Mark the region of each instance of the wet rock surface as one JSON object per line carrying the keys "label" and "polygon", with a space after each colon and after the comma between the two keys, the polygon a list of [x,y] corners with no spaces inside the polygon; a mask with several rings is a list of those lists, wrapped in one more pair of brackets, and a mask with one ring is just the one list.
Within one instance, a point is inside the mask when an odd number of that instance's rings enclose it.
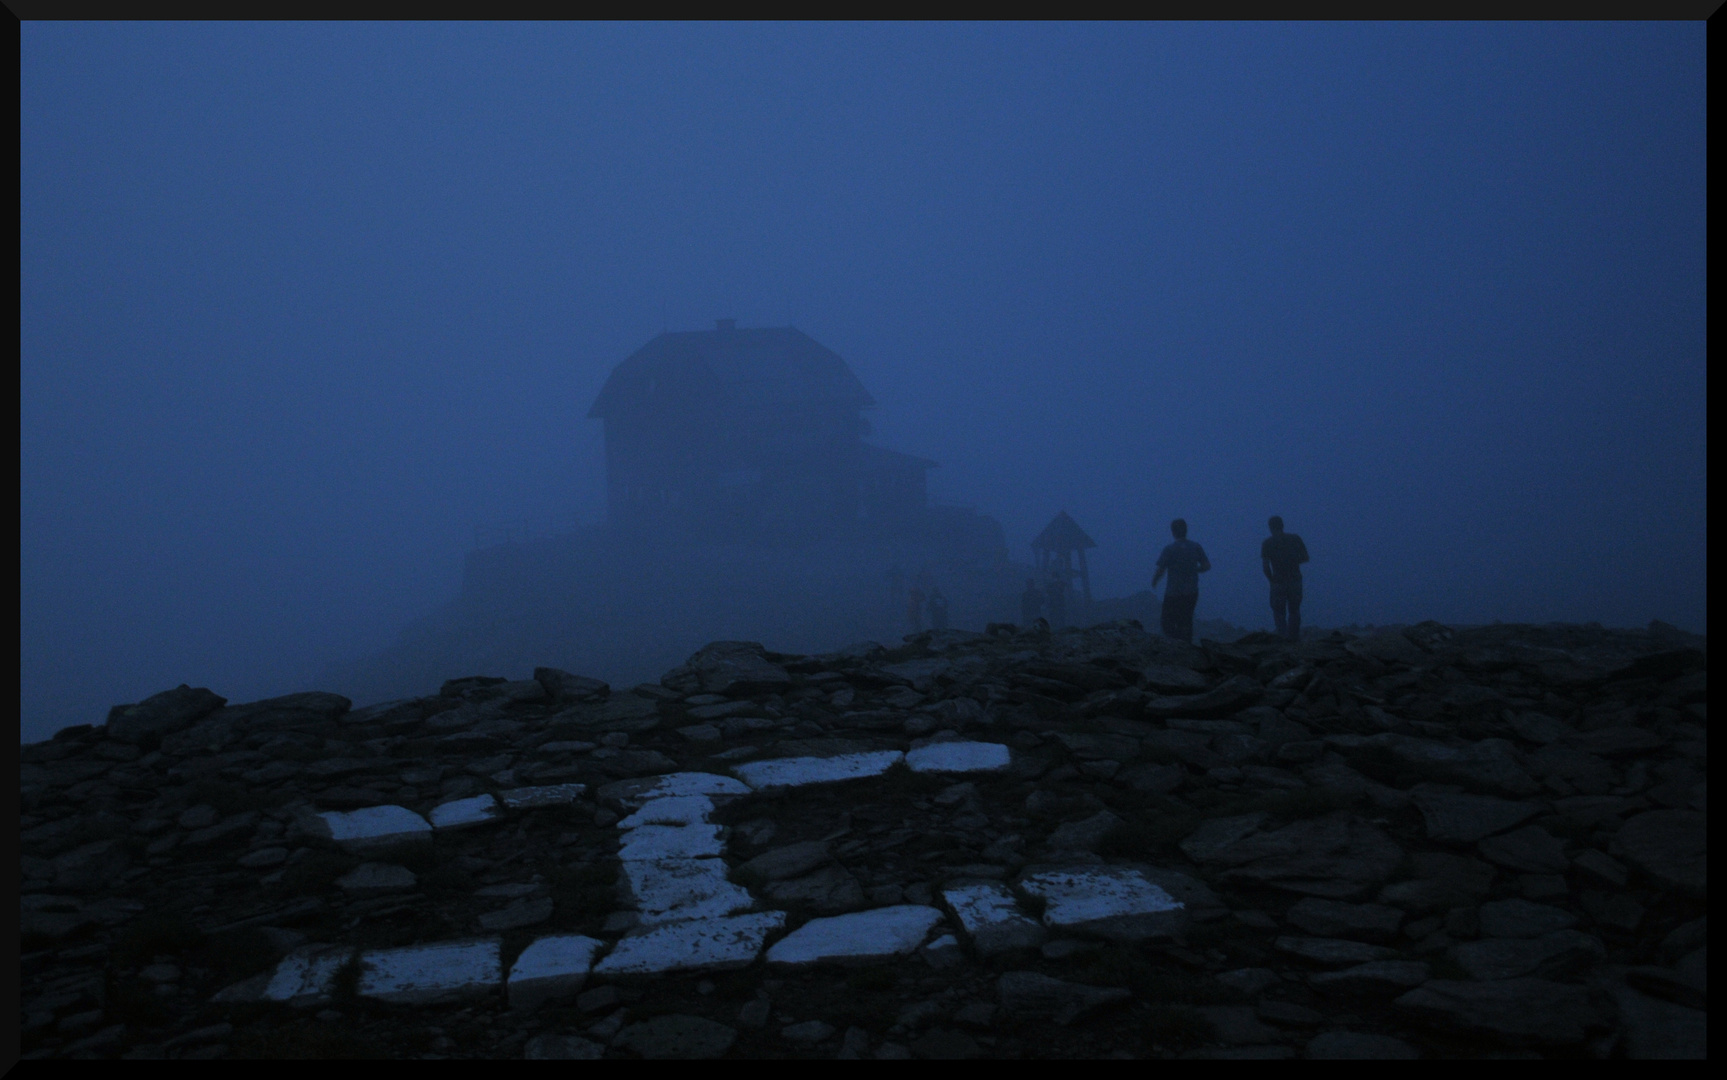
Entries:
{"label": "wet rock surface", "polygon": [[1104,1057],[1702,1057],[1706,1052],[1706,661],[1701,638],[1575,626],[1407,627],[1287,643],[1262,634],[1191,648],[1120,622],[1081,630],[941,631],[816,657],[775,654],[749,642],[716,642],[656,684],[627,689],[543,667],[529,679],[458,677],[430,696],[355,709],[335,694],[309,693],[244,704],[182,686],[21,750],[22,1027],[25,1056],[89,1058]]}

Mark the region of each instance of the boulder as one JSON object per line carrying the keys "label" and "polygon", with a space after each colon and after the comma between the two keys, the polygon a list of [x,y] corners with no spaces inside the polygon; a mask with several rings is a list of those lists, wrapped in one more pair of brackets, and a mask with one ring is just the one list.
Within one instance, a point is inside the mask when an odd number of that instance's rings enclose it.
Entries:
{"label": "boulder", "polygon": [[997,981],[997,992],[1003,1010],[1011,1015],[1028,1018],[1052,1020],[1059,1024],[1066,1025],[1094,1012],[1130,1001],[1132,996],[1127,989],[1095,987],[1068,982],[1031,971],[1012,971],[1002,974]]}
{"label": "boulder", "polygon": [[1307,896],[1290,907],[1285,918],[1292,925],[1316,937],[1347,938],[1373,942],[1384,942],[1394,939],[1404,917],[1402,911],[1394,907],[1376,904],[1354,904]]}
{"label": "boulder", "polygon": [[1487,739],[1460,747],[1433,740],[1387,732],[1369,736],[1333,735],[1325,741],[1361,771],[1389,782],[1405,774],[1421,780],[1462,785],[1468,789],[1512,796],[1524,796],[1536,793],[1541,787],[1518,762],[1514,746],[1504,739]]}
{"label": "boulder", "polygon": [[116,706],[109,713],[106,730],[110,738],[134,745],[159,741],[162,737],[182,730],[222,708],[227,703],[225,699],[204,688],[194,688],[182,683],[178,688],[156,694],[137,704]]}
{"label": "boulder", "polygon": [[1597,937],[1566,929],[1528,938],[1492,938],[1456,944],[1450,950],[1451,958],[1473,978],[1485,981],[1498,980],[1538,974],[1547,977],[1563,977],[1606,957],[1604,945]]}
{"label": "boulder", "polygon": [[1452,843],[1473,843],[1493,834],[1507,830],[1542,812],[1542,807],[1533,803],[1511,801],[1490,796],[1470,795],[1436,791],[1415,791],[1411,797],[1426,823],[1428,837],[1436,841]]}
{"label": "boulder", "polygon": [[605,681],[577,675],[559,669],[547,667],[536,667],[532,676],[543,688],[547,696],[555,702],[563,703],[605,699],[610,693],[610,686]]}
{"label": "boulder", "polygon": [[[789,687],[790,677],[784,668],[767,660],[762,646],[756,642],[721,641],[712,643],[692,655],[680,671],[692,676],[703,692],[736,696],[774,692]],[[666,685],[671,686],[678,671],[668,675]]]}
{"label": "boulder", "polygon": [[1590,1003],[1588,991],[1582,986],[1528,977],[1480,982],[1432,980],[1394,1000],[1394,1007],[1412,1020],[1470,1034],[1495,1038],[1516,1044],[1559,1047],[1579,1045],[1601,1019]]}
{"label": "boulder", "polygon": [[1215,688],[1202,693],[1182,694],[1149,698],[1143,708],[1145,716],[1151,719],[1164,719],[1180,717],[1197,718],[1209,718],[1230,716],[1256,703],[1264,692],[1258,682],[1247,676],[1236,676]]}
{"label": "boulder", "polygon": [[1369,892],[1390,877],[1404,856],[1402,850],[1376,826],[1341,811],[1323,817],[1299,821],[1272,832],[1254,831],[1211,851],[1201,860],[1221,864],[1223,881],[1266,885],[1289,891],[1336,899],[1349,899]]}
{"label": "boulder", "polygon": [[1640,814],[1627,821],[1614,838],[1612,852],[1644,872],[1660,884],[1698,898],[1706,897],[1706,815],[1692,810],[1655,810]]}

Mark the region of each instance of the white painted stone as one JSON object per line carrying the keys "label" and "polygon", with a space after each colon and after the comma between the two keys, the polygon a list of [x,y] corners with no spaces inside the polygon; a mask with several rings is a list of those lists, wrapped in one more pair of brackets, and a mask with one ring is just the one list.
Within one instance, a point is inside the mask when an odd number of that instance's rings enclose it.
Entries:
{"label": "white painted stone", "polygon": [[900,751],[877,751],[826,757],[804,757],[771,759],[735,766],[732,770],[753,789],[778,786],[799,786],[842,781],[879,775],[905,757]]}
{"label": "white painted stone", "polygon": [[1017,948],[1036,948],[1046,939],[1046,932],[1040,924],[1022,913],[1012,892],[1001,882],[989,881],[957,885],[942,890],[942,895],[980,955],[987,956]]}
{"label": "white painted stone", "polygon": [[261,994],[263,1000],[292,1004],[308,1004],[328,996],[334,976],[353,956],[356,950],[350,946],[308,945],[296,949],[279,963]]}
{"label": "white painted stone", "polygon": [[679,858],[688,859],[717,856],[724,850],[721,825],[704,824],[684,826],[643,825],[625,833],[618,857],[626,861],[658,860]]}
{"label": "white painted stone", "polygon": [[523,1009],[532,1008],[546,1001],[570,997],[581,990],[596,956],[605,946],[604,942],[581,935],[558,935],[539,938],[524,949],[512,966],[507,981],[507,992],[510,1006]]}
{"label": "white painted stone", "polygon": [[361,956],[358,994],[387,1002],[418,1004],[451,1000],[480,995],[496,989],[502,981],[500,945],[496,938],[367,951]]}
{"label": "white painted stone", "polygon": [[913,772],[960,772],[993,771],[1005,768],[1011,763],[1011,755],[1008,747],[1002,744],[981,742],[955,742],[934,743],[906,753],[906,763]]}
{"label": "white painted stone", "polygon": [[502,792],[501,799],[505,807],[513,810],[530,809],[551,806],[566,805],[575,801],[586,791],[586,784],[571,783],[518,788]]}
{"label": "white painted stone", "polygon": [[645,825],[686,825],[705,824],[715,807],[711,798],[705,795],[686,795],[655,799],[644,804],[641,809],[629,815],[617,823],[618,829],[629,830]]}
{"label": "white painted stone", "polygon": [[434,829],[445,830],[476,826],[497,820],[502,815],[496,799],[489,793],[439,804],[431,811],[430,820]]}
{"label": "white painted stone", "polygon": [[345,812],[332,811],[316,814],[329,838],[346,847],[355,850],[410,841],[426,841],[431,839],[432,827],[423,817],[398,805],[383,805]]}
{"label": "white painted stone", "polygon": [[1177,933],[1185,912],[1183,904],[1136,870],[1127,867],[1099,866],[1040,872],[1020,880],[1019,889],[1046,902],[1043,921],[1049,928],[1093,934],[1114,940],[1135,941]]}
{"label": "white painted stone", "polygon": [[728,880],[726,864],[721,859],[703,858],[699,859],[630,860],[623,862],[624,878],[629,894],[640,914],[640,921],[645,924],[700,918],[719,918],[747,910],[754,905],[754,899],[747,889]]}
{"label": "white painted stone", "polygon": [[714,797],[733,797],[749,794],[750,789],[732,777],[707,772],[681,772],[656,777],[622,781],[607,785],[597,793],[601,798],[634,810],[653,800],[678,796],[703,795]]}
{"label": "white painted stone", "polygon": [[798,966],[825,962],[842,963],[883,959],[912,952],[922,944],[932,928],[943,921],[944,916],[938,909],[920,905],[898,905],[826,918],[813,919],[769,949],[767,960],[771,965]]}
{"label": "white painted stone", "polygon": [[784,912],[770,911],[722,918],[689,920],[655,926],[625,937],[593,968],[594,975],[607,976],[683,971],[736,969],[750,966],[760,952],[767,935],[784,924]]}

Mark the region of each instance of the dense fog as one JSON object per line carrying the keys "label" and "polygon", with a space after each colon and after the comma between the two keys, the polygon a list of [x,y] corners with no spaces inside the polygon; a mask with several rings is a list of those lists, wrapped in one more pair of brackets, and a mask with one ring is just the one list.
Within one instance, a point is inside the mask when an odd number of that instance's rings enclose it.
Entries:
{"label": "dense fog", "polygon": [[[1196,616],[1258,630],[1272,623],[1259,554],[1269,514],[1305,538],[1307,625],[1574,621],[1706,631],[1705,25],[642,26],[23,24],[21,55],[21,735],[29,742],[183,682],[239,700],[317,688],[375,701],[474,673],[522,678],[541,662],[624,683],[654,677],[712,634],[798,652],[907,633],[903,596],[922,572],[950,596],[952,626],[1018,619],[1035,536],[1062,510],[1086,533],[1092,617],[1137,617],[1176,516],[1210,555]],[[839,357],[864,391],[862,439],[926,480],[932,516],[914,529],[801,530],[774,519],[742,532],[618,522],[603,417],[589,417],[614,370],[669,330],[702,341],[786,326]],[[744,380],[677,413],[697,425],[765,400],[737,422],[750,431],[801,409]],[[752,491],[762,477],[721,463],[716,484]],[[877,521],[848,503],[835,520]]]}

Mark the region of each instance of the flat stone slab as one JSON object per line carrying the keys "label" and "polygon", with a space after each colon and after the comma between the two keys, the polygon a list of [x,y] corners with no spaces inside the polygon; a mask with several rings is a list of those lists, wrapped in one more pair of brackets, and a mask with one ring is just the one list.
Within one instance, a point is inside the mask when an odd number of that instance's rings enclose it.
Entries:
{"label": "flat stone slab", "polygon": [[721,826],[708,824],[682,826],[642,825],[626,832],[619,853],[619,858],[625,861],[654,861],[668,859],[690,859],[718,856],[724,852],[724,843]]}
{"label": "flat stone slab", "polygon": [[1138,871],[1127,867],[1100,866],[1061,870],[1047,870],[1028,875],[1017,884],[1021,891],[1046,902],[1042,922],[1051,929],[1090,934],[1118,941],[1137,941],[1176,935],[1184,924],[1185,905]]}
{"label": "flat stone slab", "polygon": [[1369,993],[1408,989],[1422,984],[1431,977],[1431,966],[1424,961],[1379,960],[1361,964],[1341,970],[1316,973],[1309,978],[1309,985],[1322,992]]}
{"label": "flat stone slab", "polygon": [[706,824],[715,807],[711,798],[705,795],[685,795],[655,799],[646,803],[637,811],[627,816],[617,823],[618,829],[629,830],[645,825],[672,825],[676,826]]}
{"label": "flat stone slab", "polygon": [[1222,881],[1265,885],[1284,890],[1335,899],[1350,899],[1382,884],[1403,861],[1403,850],[1377,827],[1342,811],[1322,817],[1300,821],[1270,832],[1258,832],[1257,815],[1225,819],[1199,829],[1183,847],[1195,861],[1223,864]]}
{"label": "flat stone slab", "polygon": [[691,919],[717,919],[750,909],[756,903],[749,890],[728,880],[726,864],[721,859],[707,858],[652,860],[628,860],[623,863],[625,885],[645,924]]}
{"label": "flat stone slab", "polygon": [[992,881],[960,884],[944,889],[942,896],[979,954],[989,956],[1016,949],[1040,947],[1048,935],[1043,926],[1022,913],[1012,891],[1001,883]]}
{"label": "flat stone slab", "polygon": [[331,811],[316,814],[314,820],[323,824],[317,830],[344,847],[355,850],[404,842],[430,840],[433,828],[425,819],[407,808],[395,805],[383,805],[345,812]]}
{"label": "flat stone slab", "polygon": [[540,924],[548,920],[554,912],[555,904],[551,897],[519,899],[502,909],[481,914],[476,921],[480,929],[489,932],[501,932]]}
{"label": "flat stone slab", "polygon": [[571,804],[586,792],[587,784],[570,783],[518,788],[502,792],[500,798],[505,807],[512,810],[519,810]]}
{"label": "flat stone slab", "polygon": [[1376,904],[1354,904],[1309,896],[1291,906],[1286,914],[1286,921],[1316,938],[1348,938],[1378,942],[1393,940],[1403,920],[1403,912],[1397,908]]}
{"label": "flat stone slab", "polygon": [[859,910],[868,906],[867,897],[855,877],[843,866],[831,864],[798,877],[768,883],[761,888],[765,898],[774,905],[785,907],[801,907],[815,914],[832,915]]}
{"label": "flat stone slab", "polygon": [[259,996],[264,1000],[291,1004],[315,1000],[328,994],[336,973],[355,956],[356,949],[348,946],[308,945],[297,949],[280,962]]}
{"label": "flat stone slab", "polygon": [[1452,945],[1450,957],[1474,979],[1485,981],[1506,979],[1535,974],[1564,975],[1605,957],[1605,947],[1599,938],[1567,928],[1532,938],[1489,938]]}
{"label": "flat stone slab", "polygon": [[1017,1016],[1049,1018],[1062,1025],[1066,1025],[1090,1012],[1132,1000],[1131,992],[1124,988],[1103,988],[1067,982],[1032,971],[1013,971],[1002,974],[997,981],[997,989],[1002,1008],[1007,1012]]}
{"label": "flat stone slab", "polygon": [[1563,908],[1535,903],[1524,899],[1509,899],[1483,903],[1479,910],[1480,933],[1485,938],[1534,938],[1554,931],[1571,929],[1579,922],[1576,916]]}
{"label": "flat stone slab", "polygon": [[1318,964],[1336,967],[1357,965],[1377,961],[1390,960],[1397,957],[1396,949],[1345,939],[1307,937],[1284,935],[1276,939],[1275,946],[1278,950]]}
{"label": "flat stone slab", "polygon": [[336,881],[337,886],[350,895],[362,896],[379,895],[412,890],[417,885],[417,876],[403,865],[365,862]]}
{"label": "flat stone slab", "polygon": [[768,850],[744,863],[739,869],[764,881],[776,881],[798,877],[829,863],[831,857],[826,843],[819,841],[805,841]]}
{"label": "flat stone slab", "polygon": [[831,963],[866,962],[910,953],[921,945],[932,928],[944,920],[943,913],[937,909],[921,905],[897,905],[827,918],[813,919],[774,945],[768,952],[767,963],[786,966],[799,966],[827,962]]}
{"label": "flat stone slab", "polygon": [[911,751],[905,755],[906,765],[914,772],[959,772],[992,771],[1003,769],[1011,765],[1011,753],[1007,746],[996,743],[974,742],[946,742],[933,744]]}
{"label": "flat stone slab", "polygon": [[362,954],[357,992],[363,996],[394,1003],[421,1004],[453,1000],[480,995],[495,990],[502,981],[499,939],[489,938],[383,950],[372,950]]}
{"label": "flat stone slab", "polygon": [[536,939],[518,956],[507,978],[507,993],[511,1007],[532,1008],[547,1001],[571,997],[582,989],[596,956],[606,947],[604,942],[581,935],[557,935]]}
{"label": "flat stone slab", "polygon": [[1490,835],[1513,828],[1543,811],[1539,805],[1487,796],[1430,792],[1417,792],[1411,797],[1424,818],[1429,838],[1440,842],[1475,843]]}
{"label": "flat stone slab", "polygon": [[751,789],[736,779],[721,774],[702,772],[680,772],[651,777],[623,780],[608,784],[599,789],[597,796],[600,800],[634,810],[653,800],[680,796],[701,795],[712,797],[733,797],[749,794]]}
{"label": "flat stone slab", "polygon": [[598,1060],[603,1058],[606,1047],[600,1043],[576,1036],[549,1034],[541,1034],[528,1040],[524,1047],[524,1060]]}
{"label": "flat stone slab", "polygon": [[753,789],[781,786],[802,786],[812,784],[837,782],[880,775],[906,756],[900,751],[873,751],[826,757],[801,757],[772,759],[735,766],[732,771]]}
{"label": "flat stone slab", "polygon": [[1688,810],[1655,810],[1633,816],[1618,832],[1613,840],[1613,853],[1621,856],[1668,888],[1676,888],[1694,897],[1706,897],[1706,817],[1704,813]]}
{"label": "flat stone slab", "polygon": [[1601,1019],[1590,1003],[1587,986],[1559,983],[1536,978],[1516,978],[1480,982],[1432,980],[1396,998],[1393,1006],[1411,1019],[1457,1030],[1528,1044],[1575,1045],[1582,1042],[1589,1026]]}
{"label": "flat stone slab", "polygon": [[1569,869],[1570,861],[1565,853],[1566,841],[1553,836],[1538,826],[1530,825],[1507,834],[1489,837],[1481,841],[1477,848],[1488,861],[1512,870],[1526,873],[1563,874]]}
{"label": "flat stone slab", "polygon": [[434,829],[445,830],[477,826],[498,820],[501,816],[501,810],[494,796],[488,793],[440,804],[431,811],[430,820]]}
{"label": "flat stone slab", "polygon": [[710,919],[695,919],[660,925],[625,937],[593,969],[594,975],[613,976],[685,971],[737,969],[749,966],[758,956],[768,934],[784,924],[784,912],[773,911]]}

